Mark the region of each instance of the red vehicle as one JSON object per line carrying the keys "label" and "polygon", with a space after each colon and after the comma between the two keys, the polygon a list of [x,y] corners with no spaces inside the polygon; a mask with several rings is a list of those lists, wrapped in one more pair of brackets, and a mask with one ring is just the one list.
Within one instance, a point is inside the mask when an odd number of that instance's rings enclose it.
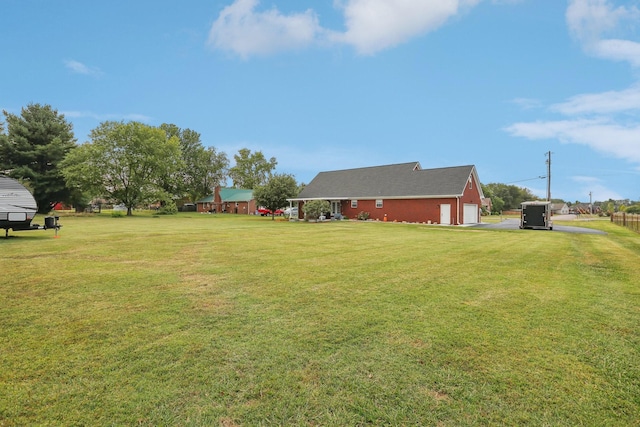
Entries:
{"label": "red vehicle", "polygon": [[[269,209],[262,207],[257,210],[260,215],[263,216],[267,216],[272,215],[272,211]],[[281,209],[277,209],[275,212],[275,215],[281,215],[285,212]]]}

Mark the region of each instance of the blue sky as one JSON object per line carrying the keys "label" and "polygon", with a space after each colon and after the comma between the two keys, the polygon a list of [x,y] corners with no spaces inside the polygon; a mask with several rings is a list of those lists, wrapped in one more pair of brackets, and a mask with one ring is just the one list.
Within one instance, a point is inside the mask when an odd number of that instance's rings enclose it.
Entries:
{"label": "blue sky", "polygon": [[200,132],[203,144],[227,153],[230,159],[243,147],[277,158],[277,172],[293,174],[299,182],[308,182],[320,171],[419,161],[424,169],[474,164],[483,183],[497,182],[524,186],[543,198],[546,189],[546,152],[552,151],[552,197],[573,201],[618,199],[640,200],[640,5],[638,1],[593,0],[191,0],[84,1],[2,0],[0,15],[0,108],[16,114],[29,103],[50,104],[72,122],[78,142],[86,142],[89,132],[104,120],[137,120],[152,125],[171,123]]}

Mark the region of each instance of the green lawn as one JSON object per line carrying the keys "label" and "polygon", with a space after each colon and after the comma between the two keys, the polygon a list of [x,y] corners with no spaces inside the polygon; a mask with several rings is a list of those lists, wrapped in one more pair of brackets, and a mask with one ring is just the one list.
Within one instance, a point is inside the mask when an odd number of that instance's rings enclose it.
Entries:
{"label": "green lawn", "polygon": [[189,214],[158,218],[143,213],[127,219],[103,215],[63,218],[59,239],[50,231],[12,233],[9,239],[0,238],[0,425],[297,425],[312,426],[367,425],[579,425],[618,426],[640,425],[640,236],[602,220],[577,225],[605,229],[607,236],[526,230],[504,231],[405,224],[345,221],[320,223],[273,221],[269,218]]}

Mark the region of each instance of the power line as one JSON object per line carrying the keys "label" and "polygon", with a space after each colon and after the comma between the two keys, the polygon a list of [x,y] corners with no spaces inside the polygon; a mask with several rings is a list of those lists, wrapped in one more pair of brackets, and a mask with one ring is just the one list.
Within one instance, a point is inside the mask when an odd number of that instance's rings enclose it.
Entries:
{"label": "power line", "polygon": [[522,182],[536,180],[541,179],[545,179],[548,177],[544,176],[539,176],[535,178],[531,178],[515,181],[514,181],[506,183],[506,184],[510,184]]}

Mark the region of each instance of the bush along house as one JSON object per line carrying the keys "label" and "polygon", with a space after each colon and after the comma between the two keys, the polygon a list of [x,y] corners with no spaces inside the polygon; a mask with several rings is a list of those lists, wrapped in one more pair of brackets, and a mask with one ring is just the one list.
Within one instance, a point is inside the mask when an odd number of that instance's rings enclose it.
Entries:
{"label": "bush along house", "polygon": [[372,220],[451,225],[474,224],[480,222],[481,204],[484,197],[476,169],[473,165],[427,169],[422,169],[418,162],[407,163],[323,172],[319,173],[301,192],[296,198],[288,199],[291,206],[298,206],[299,219],[304,218],[303,209],[304,203],[314,200],[327,200],[332,208],[326,217],[337,218],[344,217],[352,219],[367,217]]}

